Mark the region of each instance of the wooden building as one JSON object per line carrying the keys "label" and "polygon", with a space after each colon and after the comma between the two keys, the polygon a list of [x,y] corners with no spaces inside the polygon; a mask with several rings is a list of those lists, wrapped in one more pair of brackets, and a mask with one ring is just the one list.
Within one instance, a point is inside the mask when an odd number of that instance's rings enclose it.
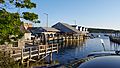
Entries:
{"label": "wooden building", "polygon": [[33,34],[31,35],[34,35],[36,39],[37,40],[42,40],[40,41],[45,43],[44,44],[51,38],[53,39],[55,36],[56,38],[56,36],[60,31],[54,28],[48,27],[31,27],[27,29]]}
{"label": "wooden building", "polygon": [[62,35],[64,40],[64,41],[73,40],[80,40],[84,39],[84,38],[86,34],[86,33],[83,32],[85,31],[81,31],[77,29],[77,25],[71,25],[64,23],[58,22],[58,23],[52,26],[52,27],[57,29],[60,30],[60,35]]}
{"label": "wooden building", "polygon": [[48,27],[29,27],[28,30],[34,35],[38,35],[42,34],[49,35],[53,35],[54,37],[54,34],[58,33],[56,32],[60,32],[60,31],[54,28]]}
{"label": "wooden building", "polygon": [[66,33],[70,34],[68,33],[72,34],[70,33],[75,34],[77,34],[75,33],[80,34],[82,32],[76,29],[70,25],[65,23],[62,23],[58,22],[58,23],[52,26],[52,27],[57,29],[61,31],[59,32]]}

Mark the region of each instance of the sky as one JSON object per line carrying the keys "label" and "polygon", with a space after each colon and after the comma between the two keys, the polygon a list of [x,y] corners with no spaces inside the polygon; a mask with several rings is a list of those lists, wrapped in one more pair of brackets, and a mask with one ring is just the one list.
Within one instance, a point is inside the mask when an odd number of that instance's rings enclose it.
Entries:
{"label": "sky", "polygon": [[46,25],[46,15],[43,13],[47,13],[48,15],[48,20],[49,26],[51,26],[57,23],[57,22],[61,22],[71,24],[75,24],[75,20],[76,20],[76,24],[81,26],[95,28],[100,28],[115,29],[120,30],[120,0],[31,0],[37,4],[37,7],[34,9],[29,10],[29,11],[37,13],[39,16],[39,20],[42,22],[38,24],[34,24],[34,26],[40,26],[45,27]]}

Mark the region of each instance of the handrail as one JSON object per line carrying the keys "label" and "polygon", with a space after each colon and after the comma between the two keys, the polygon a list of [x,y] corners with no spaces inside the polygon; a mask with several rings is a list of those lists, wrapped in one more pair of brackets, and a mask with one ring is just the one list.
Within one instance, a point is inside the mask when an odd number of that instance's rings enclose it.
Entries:
{"label": "handrail", "polygon": [[[12,57],[16,60],[21,60],[22,63],[24,59],[29,58],[30,59],[34,56],[38,56],[39,57],[41,55],[46,54],[46,55],[51,53],[54,52],[58,52],[58,44],[51,44],[47,45],[44,45],[32,46],[24,48],[22,48],[14,47],[8,48],[4,51],[10,51],[11,57]],[[13,54],[13,52],[14,52],[14,53]]]}

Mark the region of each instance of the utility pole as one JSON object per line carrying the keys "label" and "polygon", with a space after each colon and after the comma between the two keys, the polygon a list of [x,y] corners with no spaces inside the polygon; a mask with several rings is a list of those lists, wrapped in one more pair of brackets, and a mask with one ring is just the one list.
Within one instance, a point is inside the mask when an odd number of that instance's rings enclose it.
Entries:
{"label": "utility pole", "polygon": [[47,13],[43,13],[45,14],[47,18],[46,19],[46,27],[48,27],[48,14]]}
{"label": "utility pole", "polygon": [[74,20],[75,26],[76,24],[76,20]]}

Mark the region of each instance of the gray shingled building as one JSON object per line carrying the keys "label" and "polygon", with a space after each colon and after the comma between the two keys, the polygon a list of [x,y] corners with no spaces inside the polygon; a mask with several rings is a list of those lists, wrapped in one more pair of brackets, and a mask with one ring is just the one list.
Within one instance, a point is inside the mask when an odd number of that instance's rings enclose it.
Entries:
{"label": "gray shingled building", "polygon": [[82,32],[76,29],[70,25],[65,23],[62,23],[58,22],[58,23],[52,26],[52,27],[57,29],[61,31],[59,32],[65,33],[69,33],[78,34],[82,33]]}
{"label": "gray shingled building", "polygon": [[48,27],[31,27],[27,29],[30,30],[31,33],[34,34],[44,33],[47,32],[47,33],[52,32],[60,32],[60,31],[54,28]]}

